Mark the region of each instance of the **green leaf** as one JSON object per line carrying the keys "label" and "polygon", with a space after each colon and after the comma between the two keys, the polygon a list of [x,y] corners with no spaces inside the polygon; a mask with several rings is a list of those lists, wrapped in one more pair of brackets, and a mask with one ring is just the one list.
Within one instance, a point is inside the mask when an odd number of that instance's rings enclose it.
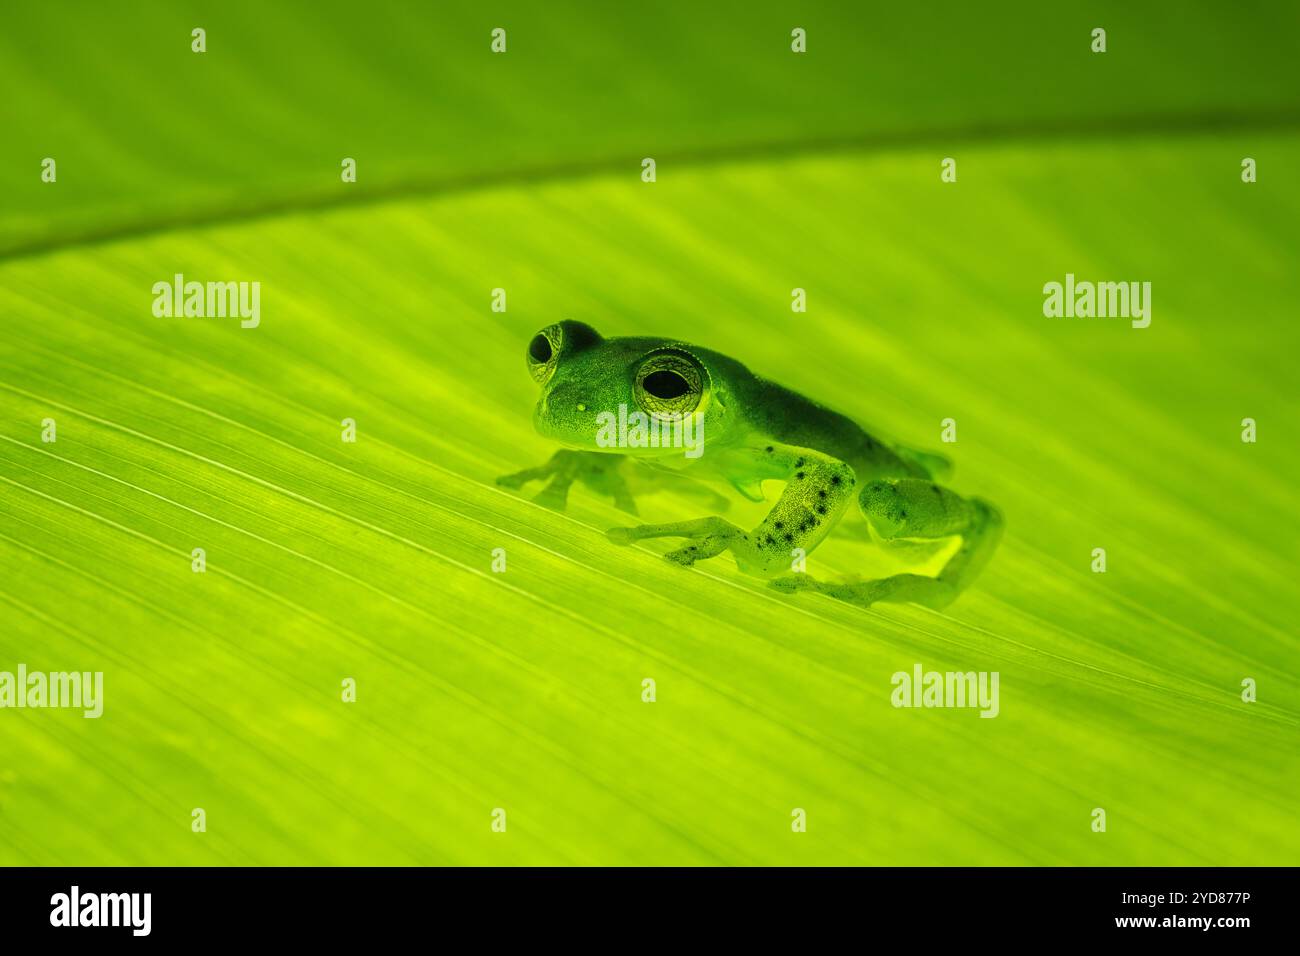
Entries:
{"label": "green leaf", "polygon": [[[1294,864],[1297,859],[1297,572],[1294,224],[1300,216],[1294,84],[1279,84],[1289,41],[1260,23],[1223,40],[1215,65],[1189,70],[1229,13],[1193,12],[1175,35],[1152,13],[1112,9],[1108,61],[1089,60],[1086,24],[1042,11],[990,25],[974,12],[809,15],[808,60],[795,63],[783,4],[741,17],[679,5],[625,14],[510,9],[510,52],[492,59],[487,20],[470,9],[418,15],[394,5],[298,18],[237,5],[212,15],[207,55],[188,52],[190,22],[162,6],[130,18],[25,7],[0,59],[9,78],[26,76],[56,40],[77,54],[16,110],[0,287],[0,669],[104,671],[104,716],[88,721],[76,710],[0,709],[0,862],[7,864]],[[699,340],[908,444],[937,448],[942,419],[958,420],[956,490],[991,498],[1008,516],[1004,544],[975,586],[944,613],[885,604],[867,612],[817,595],[775,593],[722,556],[687,572],[660,559],[670,543],[614,548],[601,533],[627,516],[581,488],[559,514],[493,484],[555,450],[533,432],[524,349],[534,331],[564,317],[586,320],[607,335],[656,334]],[[1065,276],[1153,283],[1153,324],[1044,318],[1042,286]],[[925,669],[1000,672],[1000,715],[891,707],[892,674]],[[153,315],[153,283],[187,279],[261,282],[261,323]],[[856,514],[808,560],[810,574],[879,573],[891,568]],[[643,521],[698,518],[701,505],[656,495],[639,502]],[[44,133],[60,146],[59,183],[39,183]],[[358,154],[360,196],[338,181],[338,158]],[[958,183],[939,182],[940,157],[958,158]],[[737,499],[729,514],[756,521],[764,507]],[[966,72],[994,56],[1024,71]],[[657,183],[640,182],[643,155],[659,157]],[[1241,157],[1258,159],[1259,183],[1240,182]],[[791,288],[808,290],[808,313],[790,312]],[[508,289],[508,312],[491,312],[491,289]],[[1242,418],[1258,420],[1259,442],[1241,442]],[[807,811],[807,833],[791,833],[792,809]],[[1107,550],[1107,573],[1090,571],[1095,547]],[[1241,701],[1242,679],[1257,681],[1258,702]]]}

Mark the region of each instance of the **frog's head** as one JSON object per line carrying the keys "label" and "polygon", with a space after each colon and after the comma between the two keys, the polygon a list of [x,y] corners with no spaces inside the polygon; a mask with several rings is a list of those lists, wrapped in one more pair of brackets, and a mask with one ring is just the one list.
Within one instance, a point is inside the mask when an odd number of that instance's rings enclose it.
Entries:
{"label": "frog's head", "polygon": [[711,376],[706,352],[671,340],[650,338],[603,338],[594,328],[581,322],[567,320],[544,328],[531,338],[526,349],[527,370],[542,389],[533,417],[537,432],[571,447],[644,456],[682,454],[682,447],[629,447],[623,442],[611,448],[607,428],[610,422],[625,422],[638,411],[652,420],[692,415],[694,427],[707,426],[710,436],[720,436],[726,417],[725,406]]}

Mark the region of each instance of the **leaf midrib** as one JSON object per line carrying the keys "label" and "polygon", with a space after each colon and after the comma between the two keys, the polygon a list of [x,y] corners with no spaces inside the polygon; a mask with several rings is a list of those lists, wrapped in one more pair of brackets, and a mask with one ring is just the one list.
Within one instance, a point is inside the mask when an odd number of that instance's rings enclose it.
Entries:
{"label": "leaf midrib", "polygon": [[[1001,144],[1140,139],[1144,137],[1196,137],[1243,131],[1300,133],[1299,105],[1262,110],[1177,112],[1025,122],[989,122],[796,139],[757,140],[722,146],[659,152],[658,164],[694,168],[836,154],[900,151],[931,145]],[[203,227],[257,221],[308,212],[378,204],[414,198],[471,193],[505,186],[579,180],[637,169],[639,158],[613,153],[595,160],[531,165],[447,175],[409,177],[374,186],[301,193],[281,198],[261,198],[243,204],[132,218],[118,222],[75,227],[61,233],[0,243],[0,263],[35,257],[68,249]]]}

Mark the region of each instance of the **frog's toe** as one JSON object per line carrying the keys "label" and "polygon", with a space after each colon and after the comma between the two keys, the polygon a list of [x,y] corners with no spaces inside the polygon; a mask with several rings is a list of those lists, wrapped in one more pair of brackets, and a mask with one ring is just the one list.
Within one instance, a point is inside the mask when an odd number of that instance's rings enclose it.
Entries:
{"label": "frog's toe", "polygon": [[663,557],[672,562],[687,567],[693,566],[696,561],[711,558],[720,554],[729,547],[731,539],[729,535],[719,534],[706,534],[695,538],[691,543],[668,553]]}
{"label": "frog's toe", "polygon": [[555,511],[564,511],[567,505],[568,485],[552,482],[531,499],[534,503]]}
{"label": "frog's toe", "polygon": [[518,472],[499,476],[495,479],[495,483],[499,486],[517,490],[523,487],[529,479],[527,472]]}
{"label": "frog's toe", "polygon": [[800,590],[811,589],[816,586],[816,582],[809,575],[802,573],[797,573],[776,578],[768,582],[768,586],[784,593],[793,593]]}
{"label": "frog's toe", "polygon": [[613,527],[606,530],[605,535],[610,542],[616,545],[624,546],[632,544],[636,539],[635,533],[636,529],[632,527]]}
{"label": "frog's toe", "polygon": [[668,552],[663,556],[665,560],[683,567],[692,567],[697,559],[701,556],[698,546],[694,545],[690,545]]}

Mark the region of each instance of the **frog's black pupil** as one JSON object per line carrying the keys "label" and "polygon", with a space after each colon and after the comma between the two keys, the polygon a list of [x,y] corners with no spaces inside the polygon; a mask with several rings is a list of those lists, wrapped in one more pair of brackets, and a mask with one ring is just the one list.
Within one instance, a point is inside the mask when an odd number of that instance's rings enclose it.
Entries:
{"label": "frog's black pupil", "polygon": [[535,362],[542,363],[548,362],[552,355],[552,349],[549,341],[544,334],[539,334],[534,337],[529,346],[529,355]]}
{"label": "frog's black pupil", "polygon": [[670,399],[680,397],[689,391],[690,386],[687,380],[676,372],[661,370],[647,375],[643,381],[643,387],[647,393],[657,398]]}

